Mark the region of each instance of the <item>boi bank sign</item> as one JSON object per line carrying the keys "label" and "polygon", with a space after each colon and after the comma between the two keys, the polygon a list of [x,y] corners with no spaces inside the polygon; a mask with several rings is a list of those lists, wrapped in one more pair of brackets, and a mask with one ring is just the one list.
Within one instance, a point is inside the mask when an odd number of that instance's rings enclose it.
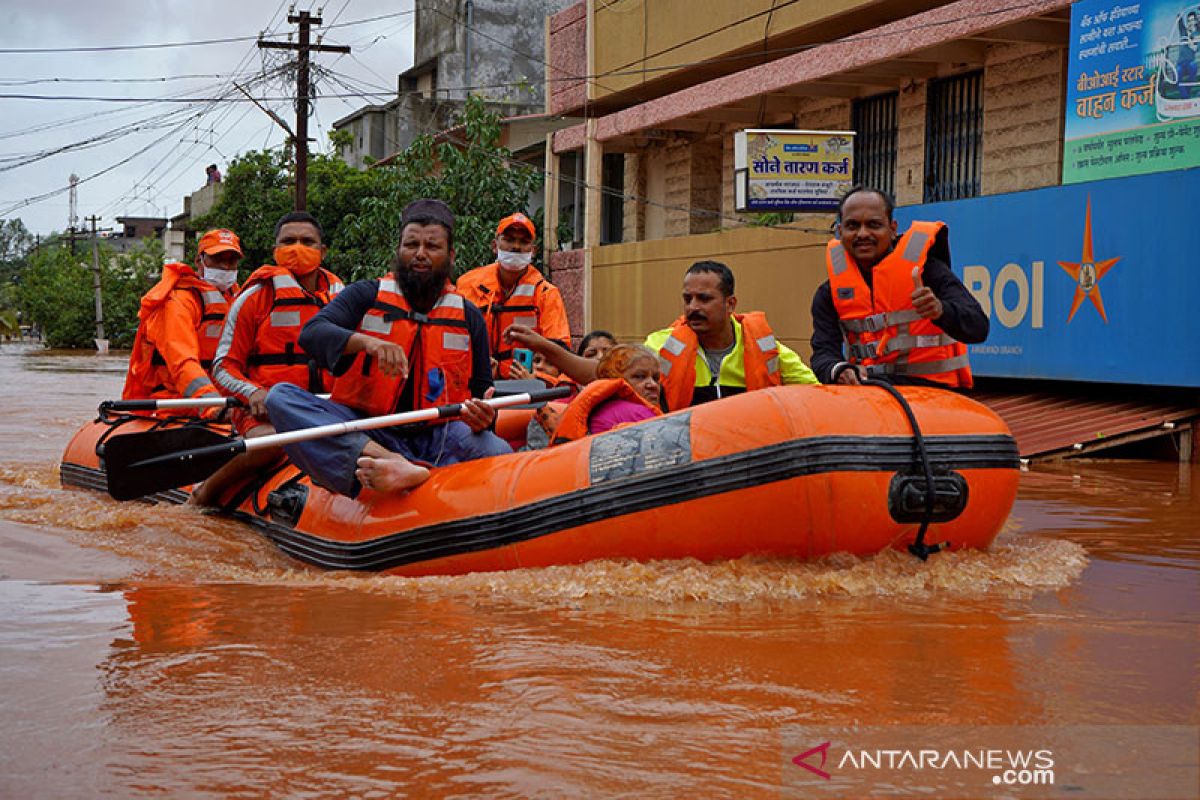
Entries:
{"label": "boi bank sign", "polygon": [[952,267],[989,316],[991,327],[987,342],[969,347],[973,370],[982,376],[1200,387],[1200,246],[1200,168],[900,208],[895,211],[901,233],[913,219],[942,220],[949,226]]}

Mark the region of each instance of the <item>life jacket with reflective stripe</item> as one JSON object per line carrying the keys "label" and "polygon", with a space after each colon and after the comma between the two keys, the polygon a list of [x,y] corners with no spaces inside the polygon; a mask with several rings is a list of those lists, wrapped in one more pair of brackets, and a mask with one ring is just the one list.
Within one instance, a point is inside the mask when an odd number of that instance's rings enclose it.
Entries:
{"label": "life jacket with reflective stripe", "polygon": [[852,363],[865,366],[870,374],[915,376],[954,387],[968,388],[973,385],[966,345],[950,337],[932,321],[921,317],[912,307],[911,296],[915,287],[912,274],[914,267],[923,271],[930,250],[938,239],[948,235],[942,222],[913,222],[886,257],[872,268],[872,285],[868,286],[860,270],[838,239],[831,240],[827,246],[827,267],[832,298],[847,347],[847,358]]}
{"label": "life jacket with reflective stripe", "polygon": [[198,378],[189,387],[174,387],[170,372],[161,353],[153,343],[147,339],[147,322],[167,301],[173,291],[184,290],[192,292],[197,299],[202,310],[196,325],[196,334],[198,342],[198,360],[205,371],[210,373],[229,303],[226,295],[199,277],[189,265],[174,262],[164,265],[161,279],[141,300],[138,315],[140,324],[136,334],[122,398],[137,399],[168,397],[188,397],[217,392],[211,381],[201,383]]}
{"label": "life jacket with reflective stripe", "polygon": [[614,397],[637,403],[653,410],[657,413],[662,413],[641,397],[629,383],[621,378],[599,379],[588,384],[578,396],[573,399],[562,414],[551,440],[553,445],[579,439],[589,435],[589,421],[592,414],[601,404]]}
{"label": "life jacket with reflective stripe", "polygon": [[247,357],[246,376],[250,381],[265,388],[287,382],[318,394],[326,391],[329,377],[297,344],[302,327],[344,287],[341,281],[331,272],[320,269],[329,289],[309,294],[287,268],[275,265],[266,265],[255,271],[247,280],[246,287],[257,283],[273,293],[270,312],[257,332],[252,353]]}
{"label": "life jacket with reflective stripe", "polygon": [[779,347],[764,314],[760,311],[732,315],[741,326],[744,358],[745,387],[719,385],[719,374],[713,376],[710,386],[696,386],[696,360],[699,356],[699,340],[682,315],[673,325],[671,333],[658,351],[665,400],[669,410],[673,411],[730,395],[780,385],[782,381],[779,362]]}
{"label": "life jacket with reflective stripe", "polygon": [[541,308],[539,302],[540,295],[547,283],[545,279],[537,269],[531,266],[524,272],[510,295],[506,299],[499,275],[499,263],[494,263],[468,272],[457,279],[457,290],[480,309],[487,324],[490,352],[499,365],[499,377],[508,379],[514,348],[503,341],[502,333],[512,324],[525,325],[540,333]]}
{"label": "life jacket with reflective stripe", "polygon": [[[408,360],[409,380],[416,381],[412,394],[414,410],[470,399],[469,382],[472,372],[471,340],[464,310],[464,300],[448,282],[442,294],[427,315],[413,310],[398,288],[393,277],[379,279],[376,299],[359,324],[358,332],[396,344],[403,348]],[[332,400],[373,417],[397,412],[405,382],[398,376],[389,376],[375,369],[374,359],[365,352],[359,352],[349,368],[333,381]]]}

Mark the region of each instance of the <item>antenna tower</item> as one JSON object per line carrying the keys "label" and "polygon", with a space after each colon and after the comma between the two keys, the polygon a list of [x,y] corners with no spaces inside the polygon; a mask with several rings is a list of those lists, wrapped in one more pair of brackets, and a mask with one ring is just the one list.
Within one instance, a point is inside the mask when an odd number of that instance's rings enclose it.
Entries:
{"label": "antenna tower", "polygon": [[70,189],[69,192],[69,230],[75,230],[79,222],[77,210],[77,185],[79,182],[79,178],[76,174],[71,174],[69,180]]}

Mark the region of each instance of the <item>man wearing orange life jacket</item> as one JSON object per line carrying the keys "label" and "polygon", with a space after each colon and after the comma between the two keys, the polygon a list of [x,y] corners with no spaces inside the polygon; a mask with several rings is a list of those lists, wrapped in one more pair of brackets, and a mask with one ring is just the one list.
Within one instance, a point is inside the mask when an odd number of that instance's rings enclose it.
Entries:
{"label": "man wearing orange life jacket", "polygon": [[[274,433],[264,404],[270,387],[286,382],[324,392],[326,377],[301,350],[298,340],[302,326],[343,289],[339,278],[319,266],[326,251],[322,230],[316,219],[306,212],[291,212],[280,218],[275,227],[274,264],[266,265],[253,272],[229,309],[215,356],[213,378],[223,393],[239,398],[247,407],[233,410],[232,420],[238,433],[249,438]],[[274,447],[244,453],[230,461],[193,492],[192,502],[210,506],[226,487],[277,459],[280,451]]]}
{"label": "man wearing orange life jacket", "polygon": [[[795,352],[777,341],[762,312],[735,314],[734,275],[726,265],[715,261],[699,261],[685,272],[683,288],[683,315],[670,327],[650,334],[643,344],[659,354],[662,372],[663,396],[667,409],[672,411],[747,391],[787,384],[816,384],[816,377]],[[523,326],[512,325],[506,333],[506,338],[543,354],[562,371],[582,385],[596,379],[596,363],[548,345],[544,339]]]}
{"label": "man wearing orange life jacket", "polygon": [[162,278],[141,300],[139,322],[122,397],[126,399],[201,397],[220,394],[209,376],[229,302],[236,290],[237,267],[242,255],[238,237],[231,230],[209,230],[200,238],[195,268],[181,263],[164,264]]}
{"label": "man wearing orange life jacket", "polygon": [[903,236],[898,236],[892,198],[882,191],[857,185],[843,196],[839,210],[839,238],[830,241],[826,249],[829,280],[818,288],[812,301],[813,332],[813,366],[822,383],[858,384],[867,377],[880,378],[896,384],[911,384],[963,389],[973,386],[966,345],[985,341],[989,328],[988,317],[951,270],[947,228],[943,223],[914,222]]}
{"label": "man wearing orange life jacket", "polygon": [[440,201],[424,199],[411,202],[403,212],[399,247],[388,277],[356,282],[318,313],[300,336],[301,347],[335,377],[330,401],[288,384],[276,385],[267,396],[267,407],[272,421],[280,432],[455,403],[463,404],[461,419],[438,424],[412,425],[350,433],[285,446],[288,456],[320,486],[353,497],[364,487],[378,492],[409,489],[429,478],[428,468],[512,452],[508,444],[489,430],[497,417],[494,408],[477,400],[490,394],[492,379],[486,328],[480,310],[455,291],[452,283],[454,218],[449,208]]}
{"label": "man wearing orange life jacket", "polygon": [[469,271],[456,280],[457,290],[480,309],[487,323],[491,355],[496,362],[495,377],[509,379],[514,349],[503,341],[503,331],[513,324],[523,325],[569,350],[571,337],[564,305],[558,289],[550,283],[531,264],[536,233],[533,223],[524,214],[515,213],[500,221],[491,247],[497,258],[497,262]]}
{"label": "man wearing orange life jacket", "polygon": [[286,382],[324,393],[326,376],[300,348],[298,340],[302,327],[343,288],[340,278],[319,266],[327,249],[323,241],[323,232],[315,218],[305,212],[291,212],[280,218],[275,229],[274,264],[265,265],[252,273],[230,309],[217,351],[213,377],[223,392],[241,399],[250,410],[238,420],[239,432],[246,434],[255,427],[269,424],[264,402],[268,390],[277,383]]}

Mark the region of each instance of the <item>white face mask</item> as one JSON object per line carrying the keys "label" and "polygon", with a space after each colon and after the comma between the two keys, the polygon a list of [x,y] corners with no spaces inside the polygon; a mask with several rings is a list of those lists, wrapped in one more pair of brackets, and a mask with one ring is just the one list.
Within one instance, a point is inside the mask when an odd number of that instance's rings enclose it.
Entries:
{"label": "white face mask", "polygon": [[237,270],[226,270],[218,269],[208,266],[204,266],[203,271],[203,278],[221,291],[226,291],[233,286],[236,281],[238,273]]}
{"label": "white face mask", "polygon": [[533,256],[532,252],[523,253],[497,250],[497,259],[501,268],[511,271],[521,271],[530,265]]}

